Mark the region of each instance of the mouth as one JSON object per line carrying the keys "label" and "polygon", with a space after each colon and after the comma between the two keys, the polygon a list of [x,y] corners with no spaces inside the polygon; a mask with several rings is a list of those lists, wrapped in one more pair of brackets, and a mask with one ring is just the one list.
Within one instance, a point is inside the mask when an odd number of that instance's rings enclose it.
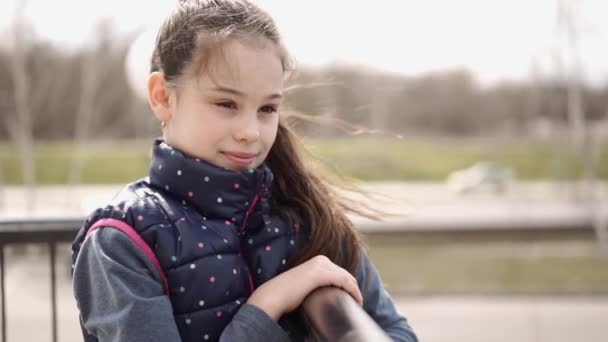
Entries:
{"label": "mouth", "polygon": [[257,154],[251,153],[233,152],[223,151],[222,154],[227,159],[233,163],[237,166],[243,167],[247,167],[251,165],[255,160],[257,156]]}

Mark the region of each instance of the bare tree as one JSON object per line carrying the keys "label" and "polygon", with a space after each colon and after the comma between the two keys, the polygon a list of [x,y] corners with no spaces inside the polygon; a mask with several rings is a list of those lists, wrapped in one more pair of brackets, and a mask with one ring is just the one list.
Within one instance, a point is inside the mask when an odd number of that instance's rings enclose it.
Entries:
{"label": "bare tree", "polygon": [[564,34],[566,49],[565,53],[568,59],[567,106],[568,121],[571,129],[571,137],[575,153],[581,160],[583,167],[583,174],[582,195],[584,200],[589,201],[593,214],[593,222],[599,244],[603,254],[608,255],[608,224],[602,209],[601,196],[598,192],[601,187],[596,183],[594,171],[593,154],[594,149],[586,125],[581,86],[582,82],[582,68],[580,52],[581,19],[582,3],[578,0],[559,0],[558,7],[557,30]]}
{"label": "bare tree", "polygon": [[106,60],[103,58],[97,59],[96,52],[94,49],[83,50],[81,61],[80,76],[80,90],[75,121],[74,142],[76,146],[76,151],[72,156],[72,160],[68,180],[68,184],[73,185],[80,184],[86,151],[86,144],[88,140],[91,119],[96,111],[94,98],[97,86],[98,72],[98,60]]}
{"label": "bare tree", "polygon": [[17,146],[21,160],[23,171],[23,181],[26,188],[26,209],[29,213],[34,207],[36,178],[34,152],[34,144],[32,130],[32,124],[30,102],[30,82],[26,65],[28,50],[28,45],[31,40],[29,34],[29,29],[24,14],[27,4],[27,0],[17,2],[12,27],[13,49],[10,60],[11,64],[11,78],[13,83],[14,93],[15,112],[14,115],[6,115],[5,119],[11,139]]}
{"label": "bare tree", "polygon": [[566,51],[565,51],[568,61],[567,84],[567,108],[568,120],[571,130],[571,139],[576,152],[583,160],[583,168],[585,180],[589,180],[592,176],[593,170],[590,160],[588,150],[589,141],[583,108],[581,87],[582,79],[582,69],[579,44],[580,38],[580,20],[581,2],[577,0],[560,0],[558,8],[558,17],[557,21],[558,29],[562,31],[565,36]]}
{"label": "bare tree", "polygon": [[[97,27],[94,46],[82,48],[81,53],[79,73],[80,77],[79,82],[80,88],[75,119],[74,142],[77,148],[73,155],[67,184],[74,185],[80,184],[87,152],[87,146],[93,133],[92,126],[97,123],[103,123],[106,130],[111,130],[113,125],[124,131],[124,127],[130,124],[131,118],[124,108],[128,108],[132,101],[133,96],[127,87],[125,80],[118,77],[123,71],[125,48],[114,46],[112,41],[111,20],[102,20]],[[117,120],[109,119],[110,113],[116,105],[120,107],[119,111],[125,113],[120,113]]]}

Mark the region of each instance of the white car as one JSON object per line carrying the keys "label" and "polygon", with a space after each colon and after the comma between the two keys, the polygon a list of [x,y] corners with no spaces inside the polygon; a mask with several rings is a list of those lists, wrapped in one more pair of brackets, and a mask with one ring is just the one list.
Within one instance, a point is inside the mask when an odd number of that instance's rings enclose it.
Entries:
{"label": "white car", "polygon": [[447,179],[447,186],[453,191],[460,193],[466,193],[488,189],[492,191],[501,193],[505,191],[514,178],[513,172],[511,169],[500,167],[494,164],[487,162],[479,162],[469,168],[452,172]]}

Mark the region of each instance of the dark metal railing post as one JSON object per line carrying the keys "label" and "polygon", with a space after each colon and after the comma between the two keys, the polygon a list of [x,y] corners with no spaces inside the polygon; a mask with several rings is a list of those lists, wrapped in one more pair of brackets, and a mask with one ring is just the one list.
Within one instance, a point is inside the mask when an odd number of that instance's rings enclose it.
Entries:
{"label": "dark metal railing post", "polygon": [[4,271],[5,273],[4,256],[4,245],[0,243],[0,283],[1,317],[2,315],[1,322],[2,327],[1,340],[2,342],[6,342],[6,332],[7,328],[6,323],[6,311],[5,304],[6,306],[5,286]]}
{"label": "dark metal railing post", "polygon": [[55,342],[57,341],[57,318],[56,311],[57,313],[56,296],[56,265],[55,261],[56,257],[56,247],[54,242],[49,242],[50,263],[51,277],[50,281],[51,285],[51,309],[52,331],[52,341]]}
{"label": "dark metal railing post", "polygon": [[348,341],[361,342],[367,341],[382,342],[387,342],[391,341],[384,331],[375,322],[354,300],[349,294],[340,288],[332,287],[323,287],[312,292],[304,301],[302,305],[303,312],[312,334],[312,341],[333,341],[344,342]]}

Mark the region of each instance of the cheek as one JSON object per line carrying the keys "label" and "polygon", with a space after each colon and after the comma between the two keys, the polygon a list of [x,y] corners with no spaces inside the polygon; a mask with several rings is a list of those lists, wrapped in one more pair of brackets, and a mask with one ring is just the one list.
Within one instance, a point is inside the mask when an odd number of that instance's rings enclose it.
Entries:
{"label": "cheek", "polygon": [[216,140],[227,134],[230,129],[230,123],[217,113],[215,112],[213,106],[197,105],[190,107],[188,113],[184,113],[185,120],[181,123],[186,126],[196,140]]}
{"label": "cheek", "polygon": [[277,118],[269,122],[264,126],[264,129],[262,134],[263,136],[263,140],[267,148],[270,149],[276,138],[277,133],[278,129],[278,117],[275,117]]}
{"label": "cheek", "polygon": [[186,112],[178,113],[182,114],[178,124],[179,127],[175,133],[176,138],[187,142],[187,144],[198,151],[211,151],[223,140],[229,135],[230,127],[228,123],[216,117],[213,117],[199,108]]}

